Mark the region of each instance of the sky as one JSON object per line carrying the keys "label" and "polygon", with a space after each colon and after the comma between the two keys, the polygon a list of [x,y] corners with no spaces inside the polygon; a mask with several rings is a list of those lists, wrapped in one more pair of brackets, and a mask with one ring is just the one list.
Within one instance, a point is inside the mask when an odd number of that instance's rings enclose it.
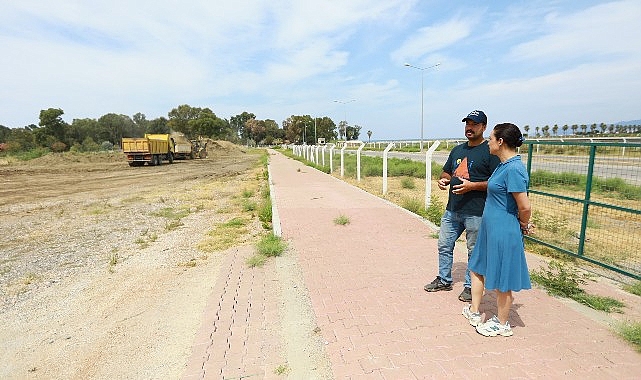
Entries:
{"label": "sky", "polygon": [[362,127],[362,134],[371,129],[371,140],[391,140],[463,137],[463,117],[476,108],[488,114],[488,129],[501,122],[511,122],[523,127],[604,123],[641,119],[641,0],[618,1],[562,0],[495,1],[405,0],[247,0],[223,1],[115,0],[107,2],[77,0],[21,1],[0,0],[0,126],[19,127],[38,123],[40,109],[57,108],[64,110],[63,120],[96,119],[110,112],[130,116],[143,112],[148,120],[163,116],[181,104],[211,109],[218,117],[228,119],[245,111],[280,124],[291,115],[325,116]]}

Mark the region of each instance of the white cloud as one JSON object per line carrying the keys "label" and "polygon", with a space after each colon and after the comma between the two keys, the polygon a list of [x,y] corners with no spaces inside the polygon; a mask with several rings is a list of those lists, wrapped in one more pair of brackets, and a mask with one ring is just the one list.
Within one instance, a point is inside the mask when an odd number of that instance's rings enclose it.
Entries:
{"label": "white cloud", "polygon": [[540,60],[545,62],[575,58],[601,57],[611,55],[631,53],[641,59],[641,29],[637,25],[641,19],[641,3],[637,1],[624,1],[597,5],[568,16],[562,16],[556,13],[552,13],[545,18],[544,25],[549,32],[540,38],[517,45],[512,49],[511,57],[518,60]]}
{"label": "white cloud", "polygon": [[427,54],[437,52],[469,36],[471,29],[474,25],[474,21],[468,19],[464,20],[457,18],[437,25],[424,27],[419,29],[403,42],[401,46],[391,54],[392,60],[400,64],[406,61],[410,61],[419,59]]}

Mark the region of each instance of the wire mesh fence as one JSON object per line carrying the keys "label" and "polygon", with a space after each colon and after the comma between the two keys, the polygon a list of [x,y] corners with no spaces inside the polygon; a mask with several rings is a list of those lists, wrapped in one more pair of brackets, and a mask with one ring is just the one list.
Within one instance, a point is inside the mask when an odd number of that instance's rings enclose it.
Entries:
{"label": "wire mesh fence", "polygon": [[522,148],[522,154],[527,156],[527,164],[530,175],[530,194],[533,210],[533,220],[537,227],[537,234],[531,240],[637,279],[641,278],[641,187],[641,144],[601,143],[528,142]]}

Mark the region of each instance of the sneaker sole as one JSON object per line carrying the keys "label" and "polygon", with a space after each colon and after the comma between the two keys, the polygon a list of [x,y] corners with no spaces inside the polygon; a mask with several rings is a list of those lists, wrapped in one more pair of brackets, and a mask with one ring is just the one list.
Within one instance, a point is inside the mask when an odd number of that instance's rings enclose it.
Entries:
{"label": "sneaker sole", "polygon": [[470,303],[472,300],[471,296],[470,298],[466,298],[459,296],[458,298],[460,301]]}
{"label": "sneaker sole", "polygon": [[465,314],[464,310],[462,313],[462,314],[468,321],[471,326],[475,327],[481,324],[481,320],[473,320]]}
{"label": "sneaker sole", "polygon": [[476,331],[480,334],[486,337],[494,337],[499,336],[508,337],[513,335],[513,331],[495,332],[488,332],[479,330],[477,325],[477,327]]}
{"label": "sneaker sole", "polygon": [[428,288],[424,287],[424,290],[428,292],[446,291],[450,291],[454,288],[450,287],[432,288]]}

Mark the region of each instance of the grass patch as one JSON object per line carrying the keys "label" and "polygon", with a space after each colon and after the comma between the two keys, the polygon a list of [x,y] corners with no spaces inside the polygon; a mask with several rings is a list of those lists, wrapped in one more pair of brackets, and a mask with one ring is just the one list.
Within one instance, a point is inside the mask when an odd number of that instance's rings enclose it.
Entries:
{"label": "grass patch", "polygon": [[240,217],[235,217],[226,222],[218,225],[212,230],[207,233],[207,237],[198,243],[197,248],[205,252],[211,252],[222,251],[237,245],[241,245],[244,237],[248,232],[248,228],[247,227],[248,221]]}
{"label": "grass patch", "polygon": [[256,210],[257,209],[257,205],[256,202],[250,200],[244,199],[241,205],[243,211],[247,212],[251,212]]}
{"label": "grass patch", "polygon": [[251,190],[248,190],[246,189],[242,191],[241,196],[244,198],[251,198],[254,194],[255,193]]}
{"label": "grass patch", "polygon": [[343,215],[339,215],[338,217],[334,219],[334,224],[339,225],[346,225],[350,223],[350,219],[347,216]]}
{"label": "grass patch", "polygon": [[442,217],[445,211],[445,205],[440,201],[438,197],[432,195],[429,207],[425,211],[425,217],[431,222],[440,227]]}
{"label": "grass patch", "polygon": [[641,352],[641,322],[635,322],[633,323],[625,323],[620,325],[617,329],[617,333],[626,341],[633,345],[638,352]]}
{"label": "grass patch", "polygon": [[635,283],[627,285],[624,286],[623,289],[628,292],[636,295],[641,296],[641,281],[636,281]]}
{"label": "grass patch", "polygon": [[280,365],[274,369],[274,373],[278,375],[282,375],[286,374],[289,370],[289,367],[286,365]]}
{"label": "grass patch", "polygon": [[534,270],[530,273],[532,281],[545,288],[548,294],[561,297],[572,299],[593,309],[608,312],[622,312],[621,308],[625,306],[623,303],[610,297],[605,297],[588,294],[580,285],[585,284],[590,277],[585,274],[580,274],[578,270],[565,263],[553,260],[548,265],[547,269]]}
{"label": "grass patch", "polygon": [[250,257],[246,262],[246,264],[250,267],[259,267],[265,264],[267,257],[263,255],[257,253]]}
{"label": "grass patch", "polygon": [[406,177],[401,180],[401,187],[405,189],[415,189],[416,187],[416,185],[414,179],[409,177]]}
{"label": "grass patch", "polygon": [[401,207],[415,214],[420,215],[424,215],[425,213],[423,202],[415,198],[403,198],[401,201]]}
{"label": "grass patch", "polygon": [[168,231],[172,231],[184,225],[180,220],[173,220],[165,224],[165,230]]}
{"label": "grass patch", "polygon": [[166,207],[151,214],[154,216],[163,217],[168,219],[177,220],[181,219],[189,215],[190,211],[188,208],[184,208],[177,210],[172,207]]}
{"label": "grass patch", "polygon": [[259,241],[257,245],[258,253],[265,256],[270,257],[279,256],[283,253],[287,246],[285,242],[279,237],[272,234],[268,234]]}
{"label": "grass patch", "polygon": [[258,213],[258,217],[264,229],[268,230],[272,230],[272,204],[271,199],[267,196],[261,206]]}

